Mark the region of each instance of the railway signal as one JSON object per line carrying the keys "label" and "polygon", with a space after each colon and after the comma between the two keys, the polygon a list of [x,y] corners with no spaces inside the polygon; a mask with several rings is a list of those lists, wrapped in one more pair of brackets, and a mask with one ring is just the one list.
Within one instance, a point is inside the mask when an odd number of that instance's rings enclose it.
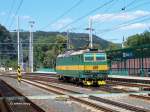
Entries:
{"label": "railway signal", "polygon": [[18,64],[17,73],[17,78],[18,82],[21,82],[22,77],[21,72],[21,68]]}

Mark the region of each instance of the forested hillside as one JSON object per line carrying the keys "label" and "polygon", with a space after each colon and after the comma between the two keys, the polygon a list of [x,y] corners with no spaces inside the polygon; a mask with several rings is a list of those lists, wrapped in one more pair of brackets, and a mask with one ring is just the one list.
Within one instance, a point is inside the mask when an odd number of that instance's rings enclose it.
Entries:
{"label": "forested hillside", "polygon": [[[66,49],[67,37],[67,33],[65,32],[59,33],[61,32],[50,32],[36,31],[38,32],[34,32],[34,60],[35,68],[44,67],[52,67],[54,66],[57,55],[64,52]],[[69,36],[71,49],[84,49],[88,48],[89,40],[89,35],[84,33],[70,33]],[[98,37],[94,35],[93,34],[93,38],[94,48],[103,49],[108,49],[112,47],[116,48],[117,47],[116,44],[114,44]],[[28,61],[28,50],[29,44],[28,46],[29,40],[29,32],[20,32],[20,36],[22,45],[24,50],[23,54],[24,62],[27,63]],[[16,32],[11,32],[11,36],[12,36],[14,42],[16,42],[17,37]]]}
{"label": "forested hillside", "polygon": [[[76,49],[77,48],[83,48],[88,47],[89,41],[89,35],[85,33],[69,33],[70,43],[71,43],[71,47]],[[34,32],[34,42],[37,42],[37,40],[41,39],[41,38],[45,40],[46,39],[51,38],[55,38],[59,35],[61,35],[65,37],[66,38],[67,33],[65,32],[59,33],[61,32],[50,32],[36,31],[38,32]],[[98,37],[99,36],[94,35],[93,34],[94,46],[101,49],[105,49],[109,47],[112,43],[107,41],[103,39]],[[20,32],[20,37],[21,37],[23,42],[28,42],[29,36],[29,32]],[[16,32],[11,32],[11,34],[13,38],[14,41],[18,41],[16,40],[17,38],[16,39],[16,35],[17,37]],[[53,40],[52,42],[54,42]],[[50,41],[51,43],[51,40]]]}
{"label": "forested hillside", "polygon": [[15,43],[13,43],[13,41],[12,37],[9,32],[4,26],[0,25],[0,64],[1,66],[5,66],[6,64],[12,66],[13,66],[16,64],[14,63],[16,59],[16,54]]}
{"label": "forested hillside", "polygon": [[[61,32],[51,32],[38,31],[34,32],[34,44],[33,42],[34,48],[34,68],[47,67],[54,67],[56,58],[58,54],[62,53],[66,50],[67,37],[67,33],[65,32],[59,33]],[[8,67],[11,66],[16,67],[17,65],[17,33],[15,32],[10,32],[4,27],[0,25],[0,55],[1,59],[0,64],[3,66],[7,65]],[[83,49],[88,48],[89,41],[88,34],[84,33],[69,33],[69,36],[71,49],[76,49],[81,48]],[[138,34],[128,37],[125,43],[126,48],[127,47],[130,47],[139,45],[150,44],[150,32],[146,31],[144,33]],[[20,37],[22,49],[21,50],[23,54],[23,62],[27,64],[28,65],[29,44],[29,32],[20,32]],[[94,35],[93,36],[93,42],[94,48],[103,49],[115,49],[120,48],[119,45],[109,42]]]}
{"label": "forested hillside", "polygon": [[[67,33],[65,32],[59,33],[61,32],[51,32],[38,31],[34,32],[34,39],[33,43],[34,47],[34,66],[35,68],[44,67],[53,67],[55,63],[56,58],[58,54],[63,53],[66,49],[67,37]],[[0,27],[0,45],[1,61],[1,65],[8,66],[16,67],[17,65],[17,33],[15,32],[9,32],[5,27],[1,26]],[[79,49],[77,48],[83,49],[88,48],[89,40],[89,35],[85,33],[70,33],[69,36],[71,49]],[[22,47],[21,52],[23,55],[23,62],[27,64],[28,65],[29,44],[29,32],[20,32],[20,43]],[[118,48],[118,45],[115,44],[107,41],[98,37],[94,35],[93,36],[93,44],[94,48],[103,49],[113,49]]]}

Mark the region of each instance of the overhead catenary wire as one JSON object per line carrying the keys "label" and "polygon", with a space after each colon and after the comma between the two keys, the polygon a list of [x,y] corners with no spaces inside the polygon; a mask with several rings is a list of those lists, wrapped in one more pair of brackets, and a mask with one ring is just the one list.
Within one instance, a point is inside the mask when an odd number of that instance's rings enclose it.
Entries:
{"label": "overhead catenary wire", "polygon": [[[128,7],[132,7],[131,6],[136,4],[137,2],[136,1],[138,0],[133,0],[126,5],[123,6],[127,8],[125,10],[119,10],[119,12],[115,15],[109,16],[108,20],[109,19],[111,19],[113,17],[118,16],[118,14],[125,14],[125,12],[130,10],[132,9],[128,9]],[[103,15],[102,14],[101,19],[105,17],[105,15]],[[100,22],[101,24],[105,22],[105,20],[104,20]],[[95,22],[93,22],[93,25],[97,23]],[[120,8],[122,9],[124,7]],[[108,10],[110,9],[109,7]],[[124,2],[124,4],[125,4],[125,3]],[[81,28],[81,25],[80,26]]]}
{"label": "overhead catenary wire", "polygon": [[[136,4],[134,3],[138,0],[133,0],[126,5],[125,6],[126,8],[134,4]],[[122,12],[122,10],[119,10],[119,13],[124,13],[126,10]],[[111,9],[112,8],[107,8],[106,12],[107,11]],[[101,18],[105,17],[106,16],[102,15]],[[101,24],[105,22],[104,20],[102,23],[101,21]],[[111,18],[110,16],[109,20]],[[95,22],[92,23],[95,24]],[[81,27],[81,26],[82,25],[78,26]],[[114,14],[113,17],[115,16]],[[111,3],[113,3],[112,1]]]}
{"label": "overhead catenary wire", "polygon": [[141,22],[148,21],[150,20],[150,17],[143,19],[138,21],[126,24],[119,25],[115,27],[108,29],[104,30],[106,31],[101,32],[102,35],[109,32],[120,29],[120,28],[128,26],[134,24]]}
{"label": "overhead catenary wire", "polygon": [[[105,13],[109,11],[116,2],[118,2],[118,0],[115,1],[110,3],[113,3],[108,5],[111,5],[108,7],[106,7]],[[85,24],[83,25],[81,25],[76,28],[76,29],[80,29],[85,30],[85,27],[88,25]],[[96,22],[93,22],[93,26],[95,23]]]}
{"label": "overhead catenary wire", "polygon": [[123,7],[123,9],[124,7],[126,11],[126,8],[132,6],[130,5],[136,4],[134,3],[138,0],[132,0],[132,1]]}
{"label": "overhead catenary wire", "polygon": [[[146,17],[149,17],[150,15],[149,13],[148,15],[147,15],[137,18],[124,22],[117,25],[118,26],[125,25],[126,24],[130,24],[132,22],[136,21],[140,19],[142,19]],[[103,31],[106,30],[104,31],[108,30],[113,29],[115,27],[111,28],[101,30],[99,31]]]}
{"label": "overhead catenary wire", "polygon": [[[121,27],[122,24],[123,26],[127,24],[129,24],[129,25],[133,23],[130,23],[140,19],[150,16],[150,14],[137,18],[133,19],[119,24],[117,26]],[[113,29],[117,27],[112,27],[114,28],[104,29],[99,31],[103,31],[100,33],[108,32],[106,31],[111,31],[112,29],[112,31],[116,29]],[[129,3],[127,3],[129,4],[125,6],[130,6],[133,5],[136,0],[134,0]],[[125,13],[125,11],[129,10],[127,11],[134,9],[132,8],[133,9],[128,9],[122,12]],[[114,17],[118,15],[119,14],[112,16]],[[145,2],[143,3],[147,3],[149,2]],[[101,23],[105,23],[103,22],[105,21],[101,22]],[[119,15],[121,13],[120,11]],[[140,6],[139,4],[138,6]],[[99,32],[98,34],[100,34]],[[142,4],[141,3],[141,5],[142,5]],[[126,8],[127,8],[128,7],[126,7]]]}
{"label": "overhead catenary wire", "polygon": [[67,28],[69,25],[76,23],[81,20],[88,16],[94,12],[100,9],[113,2],[115,0],[111,0],[107,2],[106,2],[98,7],[94,9],[82,16],[76,19],[70,23],[66,25],[59,29],[60,30]]}
{"label": "overhead catenary wire", "polygon": [[9,26],[9,29],[11,29],[11,27],[14,21],[14,19],[17,15],[23,3],[23,0],[20,0],[20,1],[15,13],[14,14],[14,18],[12,18],[12,20]]}
{"label": "overhead catenary wire", "polygon": [[[124,6],[125,8],[126,6],[126,10],[119,10],[119,12],[115,15],[109,16],[108,19],[111,19],[113,16],[113,18],[117,16],[119,15],[117,14],[125,14],[127,10],[129,11],[127,8],[128,7],[134,4],[137,0],[134,0],[132,1],[126,5]],[[101,18],[105,17],[105,15],[102,15]],[[105,20],[100,22],[102,23],[101,24],[105,22]],[[123,8],[123,7],[122,7],[122,8]]]}
{"label": "overhead catenary wire", "polygon": [[12,2],[9,10],[8,13],[5,23],[6,24],[8,24],[9,19],[12,13],[13,7],[14,9],[15,0],[12,0]]}
{"label": "overhead catenary wire", "polygon": [[138,7],[145,5],[149,5],[150,3],[150,1],[145,1],[147,2],[143,2],[131,8],[130,11],[132,9],[136,9]]}
{"label": "overhead catenary wire", "polygon": [[81,4],[84,0],[80,0],[76,2],[73,6],[68,9],[63,13],[51,22],[45,26],[39,29],[41,30],[46,28],[52,24],[53,24],[62,18],[69,13],[75,8]]}
{"label": "overhead catenary wire", "polygon": [[[42,42],[33,42],[33,44],[47,44],[51,45],[52,44],[57,44],[55,45],[60,44],[67,44],[65,43],[54,43]],[[14,45],[19,43],[14,42],[12,43],[0,43],[0,45],[8,45],[6,44],[11,45],[13,45],[14,43]],[[29,44],[29,42],[20,42],[23,44]]]}

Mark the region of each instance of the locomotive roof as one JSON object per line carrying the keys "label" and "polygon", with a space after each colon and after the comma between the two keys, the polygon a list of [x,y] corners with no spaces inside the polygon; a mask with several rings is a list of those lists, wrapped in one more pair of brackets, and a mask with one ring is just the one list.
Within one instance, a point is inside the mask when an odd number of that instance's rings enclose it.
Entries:
{"label": "locomotive roof", "polygon": [[56,57],[67,57],[73,55],[77,55],[85,53],[89,53],[98,52],[100,53],[101,51],[101,53],[105,51],[101,50],[95,51],[88,50],[90,49],[86,49],[84,50],[80,50],[76,51],[72,50],[71,51],[67,51],[63,54],[60,54]]}

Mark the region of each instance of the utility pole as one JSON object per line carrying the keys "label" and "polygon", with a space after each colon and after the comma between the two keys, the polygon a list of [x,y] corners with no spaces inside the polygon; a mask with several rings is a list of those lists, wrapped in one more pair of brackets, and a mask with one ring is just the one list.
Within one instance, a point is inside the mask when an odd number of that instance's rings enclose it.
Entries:
{"label": "utility pole", "polygon": [[86,30],[89,30],[89,40],[90,44],[89,42],[89,48],[91,48],[92,50],[93,46],[93,39],[92,35],[93,37],[92,31],[95,29],[92,29],[92,19],[90,17],[89,22],[89,28],[86,28]]}
{"label": "utility pole", "polygon": [[20,41],[19,28],[19,15],[17,18],[17,39],[18,51],[18,66],[20,66]]}
{"label": "utility pole", "polygon": [[89,32],[90,30],[89,35],[90,39],[89,37],[90,41],[90,47],[92,50],[93,46],[93,42],[92,33],[93,28],[92,30],[92,19],[89,19]]}
{"label": "utility pole", "polygon": [[20,64],[23,71],[23,49],[22,44],[22,40],[20,40]]}
{"label": "utility pole", "polygon": [[69,28],[67,31],[67,49],[70,49],[70,43],[69,32]]}
{"label": "utility pole", "polygon": [[34,21],[29,21],[30,27],[30,32],[29,45],[29,64],[30,72],[33,72],[33,29]]}

